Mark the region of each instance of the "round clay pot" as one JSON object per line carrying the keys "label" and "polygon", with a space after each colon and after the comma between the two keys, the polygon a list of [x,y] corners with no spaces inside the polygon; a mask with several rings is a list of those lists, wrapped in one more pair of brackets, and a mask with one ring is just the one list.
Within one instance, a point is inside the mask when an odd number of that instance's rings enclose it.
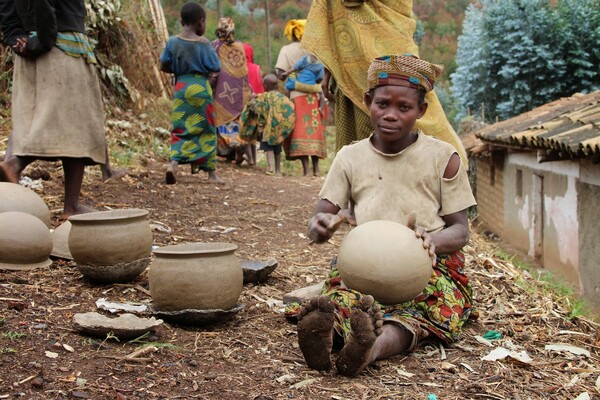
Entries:
{"label": "round clay pot", "polygon": [[166,246],[154,250],[155,258],[152,262],[148,275],[150,290],[154,306],[159,311],[176,311],[193,309],[198,310],[229,310],[236,306],[243,287],[243,274],[240,260],[235,255],[236,245],[228,243],[190,243],[185,244]]}
{"label": "round clay pot", "polygon": [[344,239],[340,247],[337,264],[341,277],[346,286],[365,294],[370,294],[378,301],[384,304],[395,304],[414,299],[424,290],[432,274],[432,263],[427,250],[424,249],[422,240],[416,237],[414,231],[401,224],[390,221],[377,220],[362,224],[350,231]]}
{"label": "round clay pot", "polygon": [[47,226],[38,218],[30,214],[22,212],[12,211],[0,213],[0,269],[15,270],[28,270],[40,267],[49,266],[52,262],[49,258],[52,248],[52,240],[50,232]]}
{"label": "round clay pot", "polygon": [[150,225],[147,219],[148,211],[141,209],[116,209],[118,210],[102,211],[76,215],[69,218],[72,226],[68,238],[68,247],[77,265],[94,266],[111,266],[119,264],[130,263],[150,256],[153,237]]}
{"label": "round clay pot", "polygon": [[49,228],[51,225],[51,213],[44,201],[39,195],[32,190],[18,184],[6,182],[0,182],[0,212],[17,211],[33,215],[40,219]]}

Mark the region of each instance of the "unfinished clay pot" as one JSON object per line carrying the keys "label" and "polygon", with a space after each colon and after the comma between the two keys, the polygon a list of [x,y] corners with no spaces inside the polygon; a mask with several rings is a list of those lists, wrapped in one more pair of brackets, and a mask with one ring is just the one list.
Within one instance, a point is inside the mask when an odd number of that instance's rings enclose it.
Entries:
{"label": "unfinished clay pot", "polygon": [[136,261],[150,256],[153,238],[151,229],[147,219],[148,211],[141,209],[117,209],[119,210],[102,211],[76,215],[68,218],[72,225],[68,240],[69,249],[77,265],[98,266],[108,266]]}
{"label": "unfinished clay pot", "polygon": [[22,212],[12,211],[0,213],[0,269],[13,270],[28,270],[36,268],[49,266],[52,262],[49,258],[52,248],[52,240],[50,232],[47,226],[38,218],[30,214]]}
{"label": "unfinished clay pot", "polygon": [[51,214],[43,199],[36,193],[32,190],[18,184],[6,182],[0,182],[0,212],[17,211],[33,215],[40,219],[48,228],[51,226]]}
{"label": "unfinished clay pot", "polygon": [[68,260],[74,260],[70,252],[68,245],[68,239],[72,224],[68,221],[66,221],[51,232],[53,243],[53,248],[51,254],[51,256]]}
{"label": "unfinished clay pot", "polygon": [[238,246],[228,243],[190,243],[185,244],[166,246],[154,250],[155,258],[152,262],[148,275],[151,295],[155,309],[161,311],[204,310],[229,310],[235,307],[243,287],[243,274],[240,261],[234,253]]}
{"label": "unfinished clay pot", "polygon": [[341,277],[347,287],[371,295],[378,301],[384,304],[395,304],[414,299],[424,290],[432,274],[432,263],[427,250],[424,249],[422,240],[416,237],[414,231],[401,224],[390,221],[371,221],[360,225],[350,231],[344,239],[340,247],[337,264]]}

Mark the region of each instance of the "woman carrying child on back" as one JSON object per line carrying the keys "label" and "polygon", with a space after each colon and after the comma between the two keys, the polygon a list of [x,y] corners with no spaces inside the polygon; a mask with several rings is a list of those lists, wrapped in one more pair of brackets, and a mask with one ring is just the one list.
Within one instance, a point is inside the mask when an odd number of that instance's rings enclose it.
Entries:
{"label": "woman carrying child on back", "polygon": [[406,224],[414,211],[420,226],[414,226],[414,221],[408,224],[423,241],[423,247],[428,249],[434,265],[429,283],[422,293],[413,300],[401,304],[385,305],[377,303],[371,295],[346,288],[334,264],[320,295],[300,306],[292,303],[286,311],[286,316],[298,318],[298,339],[300,348],[309,367],[325,371],[332,366],[331,355],[335,338],[340,338],[343,345],[336,361],[337,373],[350,376],[358,375],[373,361],[412,351],[424,338],[435,338],[447,344],[458,339],[463,325],[472,314],[472,291],[467,276],[463,274],[464,256],[460,249],[469,241],[467,208],[475,204],[465,169],[457,152],[450,144],[423,134],[414,128],[416,121],[424,115],[428,106],[424,99],[443,68],[410,55],[392,55],[375,59],[368,70],[368,91],[364,96],[374,131],[370,137],[343,147],[336,156],[321,190],[315,212],[309,223],[308,235],[315,243],[323,243],[331,238],[336,228],[331,226],[332,220],[341,209],[351,205],[350,219],[358,225],[375,220],[387,220]]}
{"label": "woman carrying child on back", "polygon": [[193,175],[201,169],[207,171],[209,182],[224,183],[216,174],[216,159],[217,139],[212,88],[210,82],[211,75],[220,72],[221,63],[209,40],[202,36],[206,29],[206,11],[197,3],[189,2],[182,6],[180,14],[183,32],[169,39],[160,59],[162,71],[175,74],[174,98],[172,120],[170,162],[166,175],[166,184],[175,184],[178,165],[182,163],[190,163]]}

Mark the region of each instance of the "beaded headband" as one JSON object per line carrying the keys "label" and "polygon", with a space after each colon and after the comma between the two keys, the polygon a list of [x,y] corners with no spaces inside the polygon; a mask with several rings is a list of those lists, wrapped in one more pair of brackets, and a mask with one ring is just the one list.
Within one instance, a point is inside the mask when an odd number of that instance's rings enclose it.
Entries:
{"label": "beaded headband", "polygon": [[411,87],[417,89],[421,87],[427,92],[431,91],[434,85],[435,79],[442,74],[444,67],[440,65],[430,63],[415,56],[410,54],[392,55],[375,58],[369,67],[367,79],[368,90],[387,85]]}

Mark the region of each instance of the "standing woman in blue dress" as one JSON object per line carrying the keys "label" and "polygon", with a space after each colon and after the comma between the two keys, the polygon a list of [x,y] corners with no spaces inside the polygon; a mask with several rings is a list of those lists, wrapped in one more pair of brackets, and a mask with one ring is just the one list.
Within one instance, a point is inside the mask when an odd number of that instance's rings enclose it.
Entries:
{"label": "standing woman in blue dress", "polygon": [[221,65],[219,58],[210,41],[202,36],[206,29],[206,11],[197,3],[189,2],[182,6],[180,14],[183,28],[181,34],[169,38],[160,59],[162,71],[175,74],[174,98],[172,120],[170,162],[166,175],[166,184],[175,184],[178,165],[182,163],[190,163],[192,174],[204,169],[208,174],[208,180],[215,183],[224,183],[216,174],[217,136],[215,122],[215,113],[211,80],[220,71]]}

